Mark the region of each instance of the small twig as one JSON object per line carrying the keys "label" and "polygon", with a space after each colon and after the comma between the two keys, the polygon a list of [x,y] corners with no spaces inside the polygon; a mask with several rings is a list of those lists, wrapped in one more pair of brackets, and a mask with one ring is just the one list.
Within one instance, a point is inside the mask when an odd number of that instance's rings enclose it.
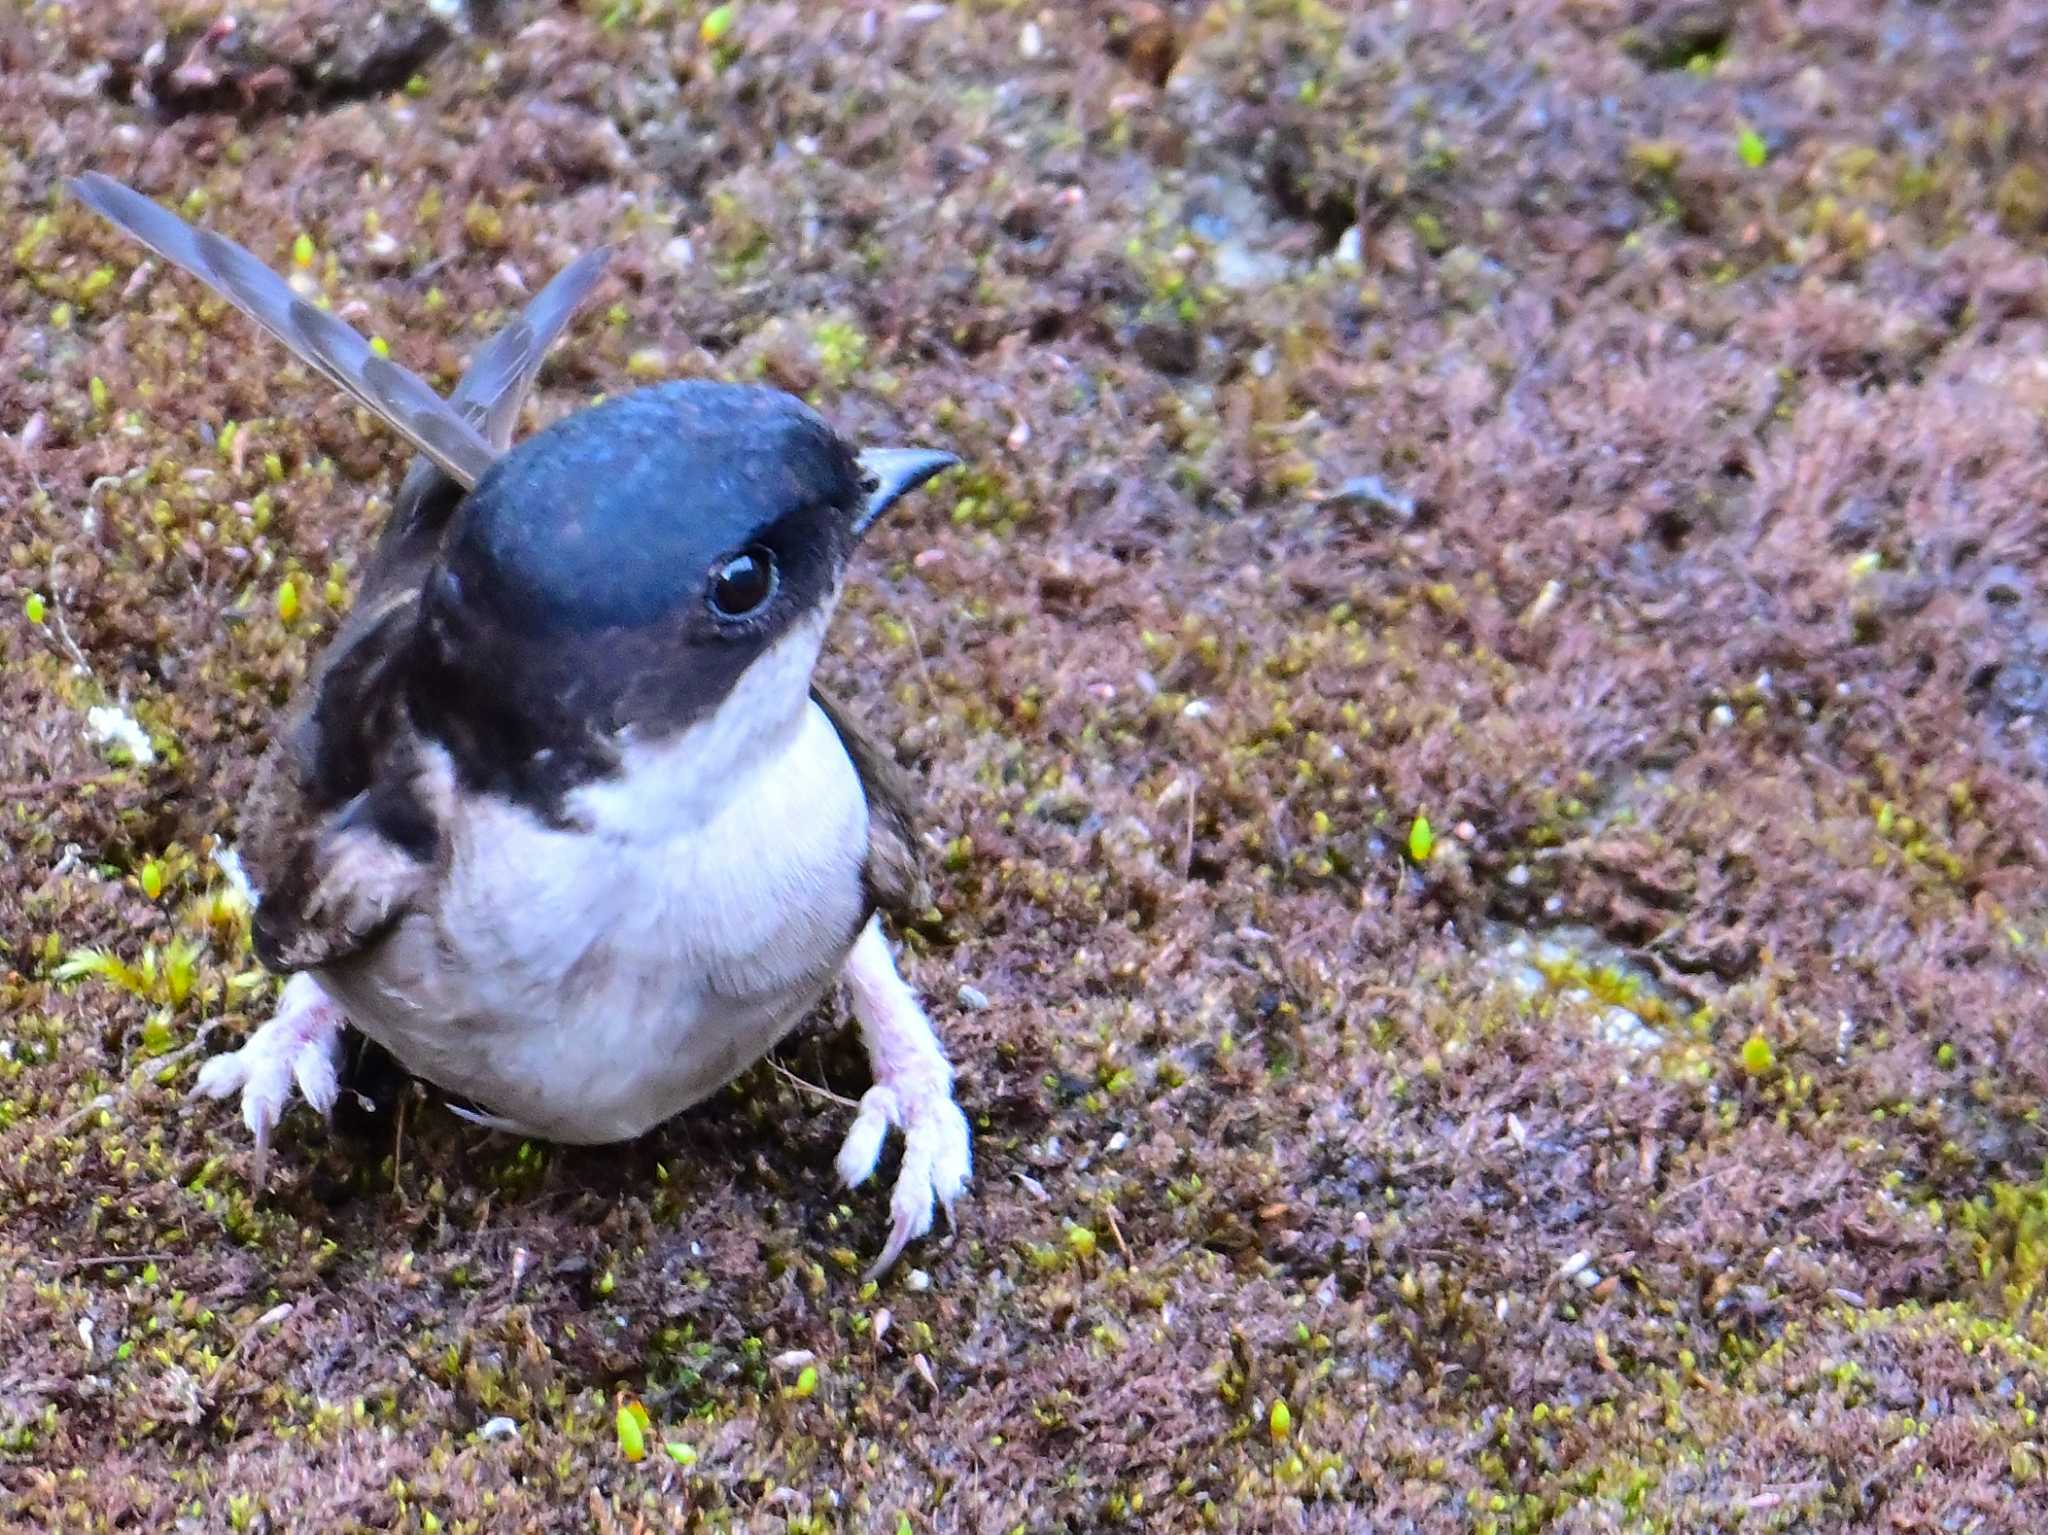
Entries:
{"label": "small twig", "polygon": [[99,1112],[113,1107],[116,1101],[116,1095],[110,1092],[99,1094],[61,1119],[48,1133],[53,1137],[61,1137],[69,1134],[77,1126]]}
{"label": "small twig", "polygon": [[1660,1203],[1667,1204],[1674,1200],[1699,1191],[1721,1180],[1738,1169],[1729,1167],[1704,1174],[1674,1189],[1665,1190],[1661,1195],[1656,1196]]}
{"label": "small twig", "polygon": [[401,1209],[409,1214],[411,1206],[402,1185],[402,1173],[406,1114],[412,1094],[409,1090],[400,1090],[394,1114],[393,1191]]}
{"label": "small twig", "polygon": [[63,1274],[90,1268],[119,1266],[172,1261],[174,1255],[167,1252],[144,1252],[140,1253],[116,1254],[62,1261],[52,1265],[50,1271],[54,1274]]}
{"label": "small twig", "polygon": [[193,1038],[184,1045],[138,1062],[130,1072],[130,1081],[122,1088],[123,1096],[135,1086],[133,1078],[135,1072],[146,1068],[150,1078],[160,1077],[168,1068],[180,1065],[188,1058],[202,1050],[219,1024],[217,1019],[202,1024]]}
{"label": "small twig", "polygon": [[1132,1257],[1120,1228],[1114,1206],[1106,1203],[1102,1209],[1114,1242],[1128,1267],[1135,1268]]}
{"label": "small twig", "polygon": [[[1630,951],[1650,966],[1656,973],[1661,984],[1682,996],[1697,1007],[1707,1006],[1710,1000],[1708,994],[1685,972],[1680,971],[1647,943]],[[1670,934],[1666,932],[1651,940],[1652,944],[1660,942]]]}
{"label": "small twig", "polygon": [[18,780],[10,782],[0,782],[0,798],[13,799],[24,799],[43,794],[67,791],[74,788],[91,787],[119,782],[122,774],[90,773],[38,780]]}
{"label": "small twig", "polygon": [[90,677],[94,675],[90,664],[71,634],[65,621],[63,609],[66,593],[58,584],[58,559],[53,553],[48,570],[48,585],[50,590],[49,613],[62,648],[67,652],[82,674]]}
{"label": "small twig", "polygon": [[1639,951],[1645,953],[1663,946],[1682,935],[1688,924],[1688,919],[1681,918],[1674,921],[1647,940],[1641,945]]}
{"label": "small twig", "polygon": [[258,1332],[288,1319],[295,1306],[288,1302],[271,1308],[242,1331],[210,1375],[201,1390],[210,1399],[224,1374],[243,1352],[245,1347]]}
{"label": "small twig", "polygon": [[166,1069],[178,1065],[185,1059],[203,1048],[217,1024],[217,1020],[202,1025],[193,1039],[185,1045],[139,1062],[129,1069],[117,1088],[98,1094],[51,1125],[42,1125],[30,1120],[24,1126],[30,1147],[45,1144],[49,1140],[66,1136],[99,1112],[113,1110],[124,1104],[140,1088],[153,1085]]}
{"label": "small twig", "polygon": [[828,1101],[850,1109],[858,1110],[860,1106],[858,1102],[798,1076],[778,1061],[771,1058],[769,1063],[774,1070],[793,1086]]}
{"label": "small twig", "polygon": [[937,706],[937,694],[922,651],[921,643],[914,624],[906,617],[902,620],[910,641],[914,665],[925,693],[926,707],[932,708]]}

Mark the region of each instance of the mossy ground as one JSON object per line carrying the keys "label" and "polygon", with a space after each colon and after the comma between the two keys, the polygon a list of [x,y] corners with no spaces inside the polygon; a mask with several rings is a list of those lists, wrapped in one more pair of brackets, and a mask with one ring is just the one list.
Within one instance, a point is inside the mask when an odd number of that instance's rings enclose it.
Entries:
{"label": "mossy ground", "polygon": [[[764,1530],[2017,1531],[2047,1528],[2047,845],[2048,21],[2023,0],[1326,5],[689,7],[662,0],[498,4],[494,32],[451,32],[418,7],[253,2],[209,42],[210,4],[8,2],[0,19],[1,776],[7,820],[0,1070],[0,1483],[11,1528]],[[293,1116],[261,1197],[232,1111],[183,1102],[198,1060],[260,1020],[271,998],[212,862],[280,706],[341,607],[396,481],[393,444],[189,281],[163,273],[60,194],[59,176],[95,164],[237,236],[443,384],[528,286],[596,239],[618,242],[615,276],[545,374],[535,422],[648,376],[762,377],[808,394],[858,437],[952,446],[969,464],[875,534],[826,668],[926,782],[939,894],[906,957],[959,1061],[980,1164],[960,1233],[864,1291],[886,1201],[831,1185],[843,1113],[768,1070],[641,1144],[594,1153],[509,1145],[416,1102],[380,1160]],[[790,1073],[857,1092],[859,1055],[823,1030],[783,1052]],[[155,760],[87,737],[92,708],[126,710]]]}

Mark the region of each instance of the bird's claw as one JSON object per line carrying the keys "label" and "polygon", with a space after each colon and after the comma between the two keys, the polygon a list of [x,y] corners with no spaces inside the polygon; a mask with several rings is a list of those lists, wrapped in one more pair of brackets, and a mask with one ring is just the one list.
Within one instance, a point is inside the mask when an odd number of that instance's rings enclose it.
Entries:
{"label": "bird's claw", "polygon": [[971,1173],[970,1137],[966,1120],[953,1098],[947,1075],[921,1074],[914,1078],[876,1084],[866,1092],[837,1159],[837,1170],[845,1187],[857,1187],[872,1175],[891,1125],[904,1132],[904,1149],[891,1200],[891,1226],[886,1245],[863,1279],[876,1280],[893,1266],[909,1242],[930,1232],[937,1205],[952,1223],[953,1204],[965,1190]]}
{"label": "bird's claw", "polygon": [[259,1188],[266,1182],[271,1134],[289,1103],[294,1082],[309,1105],[324,1117],[330,1115],[339,1093],[340,1036],[345,1016],[309,976],[299,975],[286,985],[277,1013],[251,1035],[240,1049],[210,1058],[201,1067],[189,1097],[220,1099],[239,1093],[243,1120],[255,1138],[253,1180]]}

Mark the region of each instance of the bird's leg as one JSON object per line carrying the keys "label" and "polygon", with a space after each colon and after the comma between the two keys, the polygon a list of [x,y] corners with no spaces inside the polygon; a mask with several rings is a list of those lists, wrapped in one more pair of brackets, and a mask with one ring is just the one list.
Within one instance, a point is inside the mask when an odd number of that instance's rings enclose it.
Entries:
{"label": "bird's leg", "polygon": [[858,1186],[872,1174],[891,1125],[904,1132],[904,1151],[891,1202],[891,1230],[885,1247],[866,1277],[875,1278],[890,1269],[909,1241],[931,1230],[935,1201],[951,1218],[954,1201],[964,1192],[972,1169],[968,1125],[952,1094],[952,1069],[921,1006],[895,967],[877,918],[871,918],[849,954],[843,973],[871,1063],[874,1085],[866,1092],[837,1159],[838,1173],[848,1187]]}
{"label": "bird's leg", "polygon": [[284,987],[276,1013],[253,1033],[239,1050],[209,1058],[199,1073],[192,1093],[218,1099],[240,1092],[242,1117],[256,1139],[254,1180],[259,1188],[265,1183],[270,1135],[289,1100],[294,1079],[308,1104],[324,1116],[331,1113],[339,1091],[338,1068],[345,1014],[308,973],[295,974]]}

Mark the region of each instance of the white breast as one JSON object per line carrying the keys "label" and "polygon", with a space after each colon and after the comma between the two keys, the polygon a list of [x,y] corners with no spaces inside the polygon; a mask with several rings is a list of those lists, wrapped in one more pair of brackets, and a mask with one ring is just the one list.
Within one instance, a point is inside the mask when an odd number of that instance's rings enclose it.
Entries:
{"label": "white breast", "polygon": [[[508,800],[465,796],[450,813],[447,875],[434,900],[410,917],[362,963],[322,976],[354,1021],[422,1078],[469,1097],[524,1131],[562,1141],[591,1143],[630,1138],[697,1101],[758,1060],[824,993],[855,936],[862,913],[867,811],[859,779],[829,719],[807,698],[789,721],[766,732],[727,706],[662,747],[629,747],[622,773],[570,796],[577,827],[558,831]],[[766,653],[748,675],[776,660],[809,674],[811,656]]]}

